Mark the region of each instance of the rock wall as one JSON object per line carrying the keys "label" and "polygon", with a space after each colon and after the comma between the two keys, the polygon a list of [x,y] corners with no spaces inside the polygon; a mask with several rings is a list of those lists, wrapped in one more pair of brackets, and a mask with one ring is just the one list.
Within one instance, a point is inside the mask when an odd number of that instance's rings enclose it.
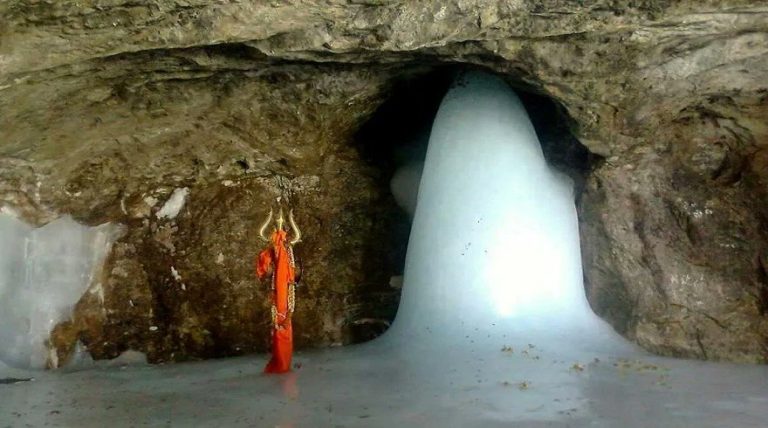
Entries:
{"label": "rock wall", "polygon": [[[394,83],[445,63],[481,67],[505,76],[513,85],[551,98],[560,107],[574,135],[600,160],[591,165],[580,202],[587,293],[595,310],[626,335],[656,353],[714,359],[765,362],[768,357],[766,232],[768,171],[768,3],[749,1],[520,1],[466,0],[436,1],[153,1],[142,3],[108,0],[73,2],[14,0],[0,4],[0,201],[38,225],[67,213],[90,225],[109,220],[127,225],[130,231],[113,249],[103,304],[85,295],[71,322],[58,327],[52,340],[64,355],[80,339],[98,359],[129,348],[147,351],[153,361],[237,354],[264,347],[266,320],[258,317],[264,293],[250,278],[250,257],[259,248],[252,228],[278,193],[295,205],[308,240],[299,251],[307,265],[307,292],[298,305],[306,344],[348,343],[355,320],[390,316],[398,292],[387,285],[396,270],[399,247],[386,237],[407,228],[388,195],[386,172],[369,165],[353,147],[354,134],[389,95]],[[157,219],[156,212],[176,188],[189,188],[189,196],[177,219]]]}
{"label": "rock wall", "polygon": [[[156,53],[100,61],[88,79],[59,76],[6,90],[4,124],[8,156],[4,157],[2,199],[33,223],[43,223],[65,212],[91,225],[109,221],[128,225],[128,234],[116,243],[102,280],[103,295],[84,294],[71,321],[57,326],[50,341],[64,363],[79,340],[95,358],[112,358],[129,349],[145,352],[151,362],[231,355],[268,350],[268,287],[254,279],[253,259],[263,246],[256,231],[271,206],[293,207],[306,237],[296,250],[306,271],[297,307],[297,346],[346,344],[378,334],[395,313],[400,291],[390,285],[391,276],[400,275],[409,222],[389,194],[387,178],[363,160],[353,141],[355,132],[381,101],[386,82],[392,78],[391,70],[333,65],[272,65],[248,56],[248,51],[227,47]],[[176,189],[185,189],[188,194],[178,215],[167,217],[161,211]],[[212,62],[214,69],[194,64],[195,58]]]}
{"label": "rock wall", "polygon": [[745,362],[766,362],[768,322],[768,284],[765,272],[768,247],[768,207],[764,202],[766,178],[765,148],[759,149],[750,135],[735,119],[715,115],[710,111],[694,111],[670,124],[666,147],[655,150],[636,149],[630,157],[602,162],[589,177],[581,201],[581,220],[588,296],[597,312],[613,322],[616,328],[648,349],[661,354]]}

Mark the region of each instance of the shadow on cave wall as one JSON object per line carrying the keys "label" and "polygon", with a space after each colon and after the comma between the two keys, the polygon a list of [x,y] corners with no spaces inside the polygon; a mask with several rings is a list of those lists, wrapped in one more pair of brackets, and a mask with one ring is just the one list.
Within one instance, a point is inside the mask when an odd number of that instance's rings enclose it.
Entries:
{"label": "shadow on cave wall", "polygon": [[[387,99],[355,134],[354,143],[362,158],[378,171],[378,184],[381,189],[390,189],[390,182],[399,167],[424,161],[431,127],[443,98],[458,75],[471,67],[456,65],[441,65],[421,75],[404,77],[392,83]],[[584,180],[596,158],[570,132],[570,119],[563,108],[549,97],[532,92],[528,86],[502,75],[516,91],[528,112],[548,162],[575,180],[577,196]],[[397,206],[391,191],[385,190],[386,203],[396,208],[390,212],[393,217],[373,220],[385,222],[391,231],[389,241],[378,245],[385,245],[390,249],[387,260],[381,260],[372,248],[367,249],[365,272],[379,272],[384,267],[392,272],[394,297],[385,298],[371,323],[353,325],[351,333],[355,342],[369,340],[381,334],[393,319],[396,313],[410,230],[410,215]],[[371,299],[371,290],[360,289],[366,298]]]}
{"label": "shadow on cave wall", "polygon": [[[435,67],[432,71],[414,78],[405,78],[394,83],[389,97],[360,129],[356,136],[356,143],[364,159],[381,170],[388,180],[398,165],[414,160],[423,160],[432,123],[443,97],[458,74],[477,67],[446,65]],[[578,181],[587,174],[598,157],[594,155],[574,137],[570,129],[572,121],[563,108],[550,97],[535,92],[528,85],[502,75],[513,88],[525,106],[542,146],[545,157],[549,163]]]}

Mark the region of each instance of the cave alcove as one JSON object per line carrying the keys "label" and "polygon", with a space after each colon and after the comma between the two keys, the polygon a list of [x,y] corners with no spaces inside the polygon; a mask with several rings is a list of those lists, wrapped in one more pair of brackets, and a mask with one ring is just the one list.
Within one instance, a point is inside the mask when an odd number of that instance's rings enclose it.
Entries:
{"label": "cave alcove", "polygon": [[[387,202],[400,208],[391,211],[392,218],[385,219],[391,231],[387,245],[390,250],[386,260],[366,255],[365,272],[377,272],[384,268],[393,273],[389,284],[397,293],[382,300],[383,304],[374,316],[351,324],[350,331],[353,342],[363,342],[381,335],[394,319],[398,306],[415,198],[415,194],[426,154],[432,124],[445,94],[461,74],[475,69],[501,76],[515,91],[524,105],[541,144],[547,162],[556,169],[568,175],[574,182],[577,201],[585,178],[599,157],[591,153],[572,133],[573,122],[561,105],[550,97],[512,76],[500,75],[480,67],[457,64],[433,66],[428,72],[405,73],[391,83],[386,99],[362,125],[355,134],[353,142],[362,159],[376,171],[377,184],[386,194]],[[402,201],[409,196],[396,195],[397,187],[411,187],[413,201]],[[403,171],[416,164],[398,184],[393,183]],[[371,296],[371,290],[359,290],[366,295]]]}

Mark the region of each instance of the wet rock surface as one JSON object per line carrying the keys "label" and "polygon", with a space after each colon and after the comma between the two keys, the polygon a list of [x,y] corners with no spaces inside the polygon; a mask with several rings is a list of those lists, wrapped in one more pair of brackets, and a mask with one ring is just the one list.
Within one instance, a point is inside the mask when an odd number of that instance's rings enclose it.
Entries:
{"label": "wet rock surface", "polygon": [[[129,231],[114,247],[100,293],[85,293],[70,321],[56,328],[51,341],[65,358],[80,340],[95,358],[112,358],[127,348],[146,352],[152,361],[215,357],[266,349],[265,289],[252,278],[252,256],[261,248],[254,227],[278,195],[295,208],[307,240],[296,250],[306,266],[305,289],[300,291],[296,320],[300,346],[348,343],[371,332],[355,330],[369,319],[386,321],[394,315],[398,291],[389,285],[391,276],[398,275],[408,226],[389,195],[387,170],[365,160],[354,137],[398,83],[443,65],[482,67],[505,76],[512,85],[552,99],[572,134],[591,152],[588,168],[573,167],[585,187],[579,200],[587,293],[594,309],[623,333],[648,349],[668,355],[761,362],[768,358],[768,239],[766,233],[768,177],[768,7],[749,1],[673,2],[653,1],[511,2],[469,1],[144,2],[100,1],[72,2],[8,1],[0,9],[0,203],[36,225],[68,213],[87,224],[119,222]],[[182,210],[174,219],[156,216],[175,189],[190,189]],[[555,147],[553,159],[573,159]]]}

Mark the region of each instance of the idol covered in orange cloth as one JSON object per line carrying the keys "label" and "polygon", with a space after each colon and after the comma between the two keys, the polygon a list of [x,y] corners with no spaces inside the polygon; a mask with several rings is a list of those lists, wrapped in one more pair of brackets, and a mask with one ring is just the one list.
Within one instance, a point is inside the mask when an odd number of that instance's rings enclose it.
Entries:
{"label": "idol covered in orange cloth", "polygon": [[270,278],[272,297],[271,315],[272,321],[272,356],[265,369],[265,373],[282,373],[290,371],[293,347],[291,318],[295,308],[295,286],[300,273],[295,261],[292,246],[301,241],[301,233],[294,220],[292,209],[289,214],[289,220],[293,237],[289,241],[287,232],[284,228],[284,222],[283,213],[281,209],[275,222],[276,228],[268,239],[264,233],[272,219],[272,210],[259,232],[260,237],[270,243],[269,247],[261,252],[255,261],[257,277],[262,280]]}

